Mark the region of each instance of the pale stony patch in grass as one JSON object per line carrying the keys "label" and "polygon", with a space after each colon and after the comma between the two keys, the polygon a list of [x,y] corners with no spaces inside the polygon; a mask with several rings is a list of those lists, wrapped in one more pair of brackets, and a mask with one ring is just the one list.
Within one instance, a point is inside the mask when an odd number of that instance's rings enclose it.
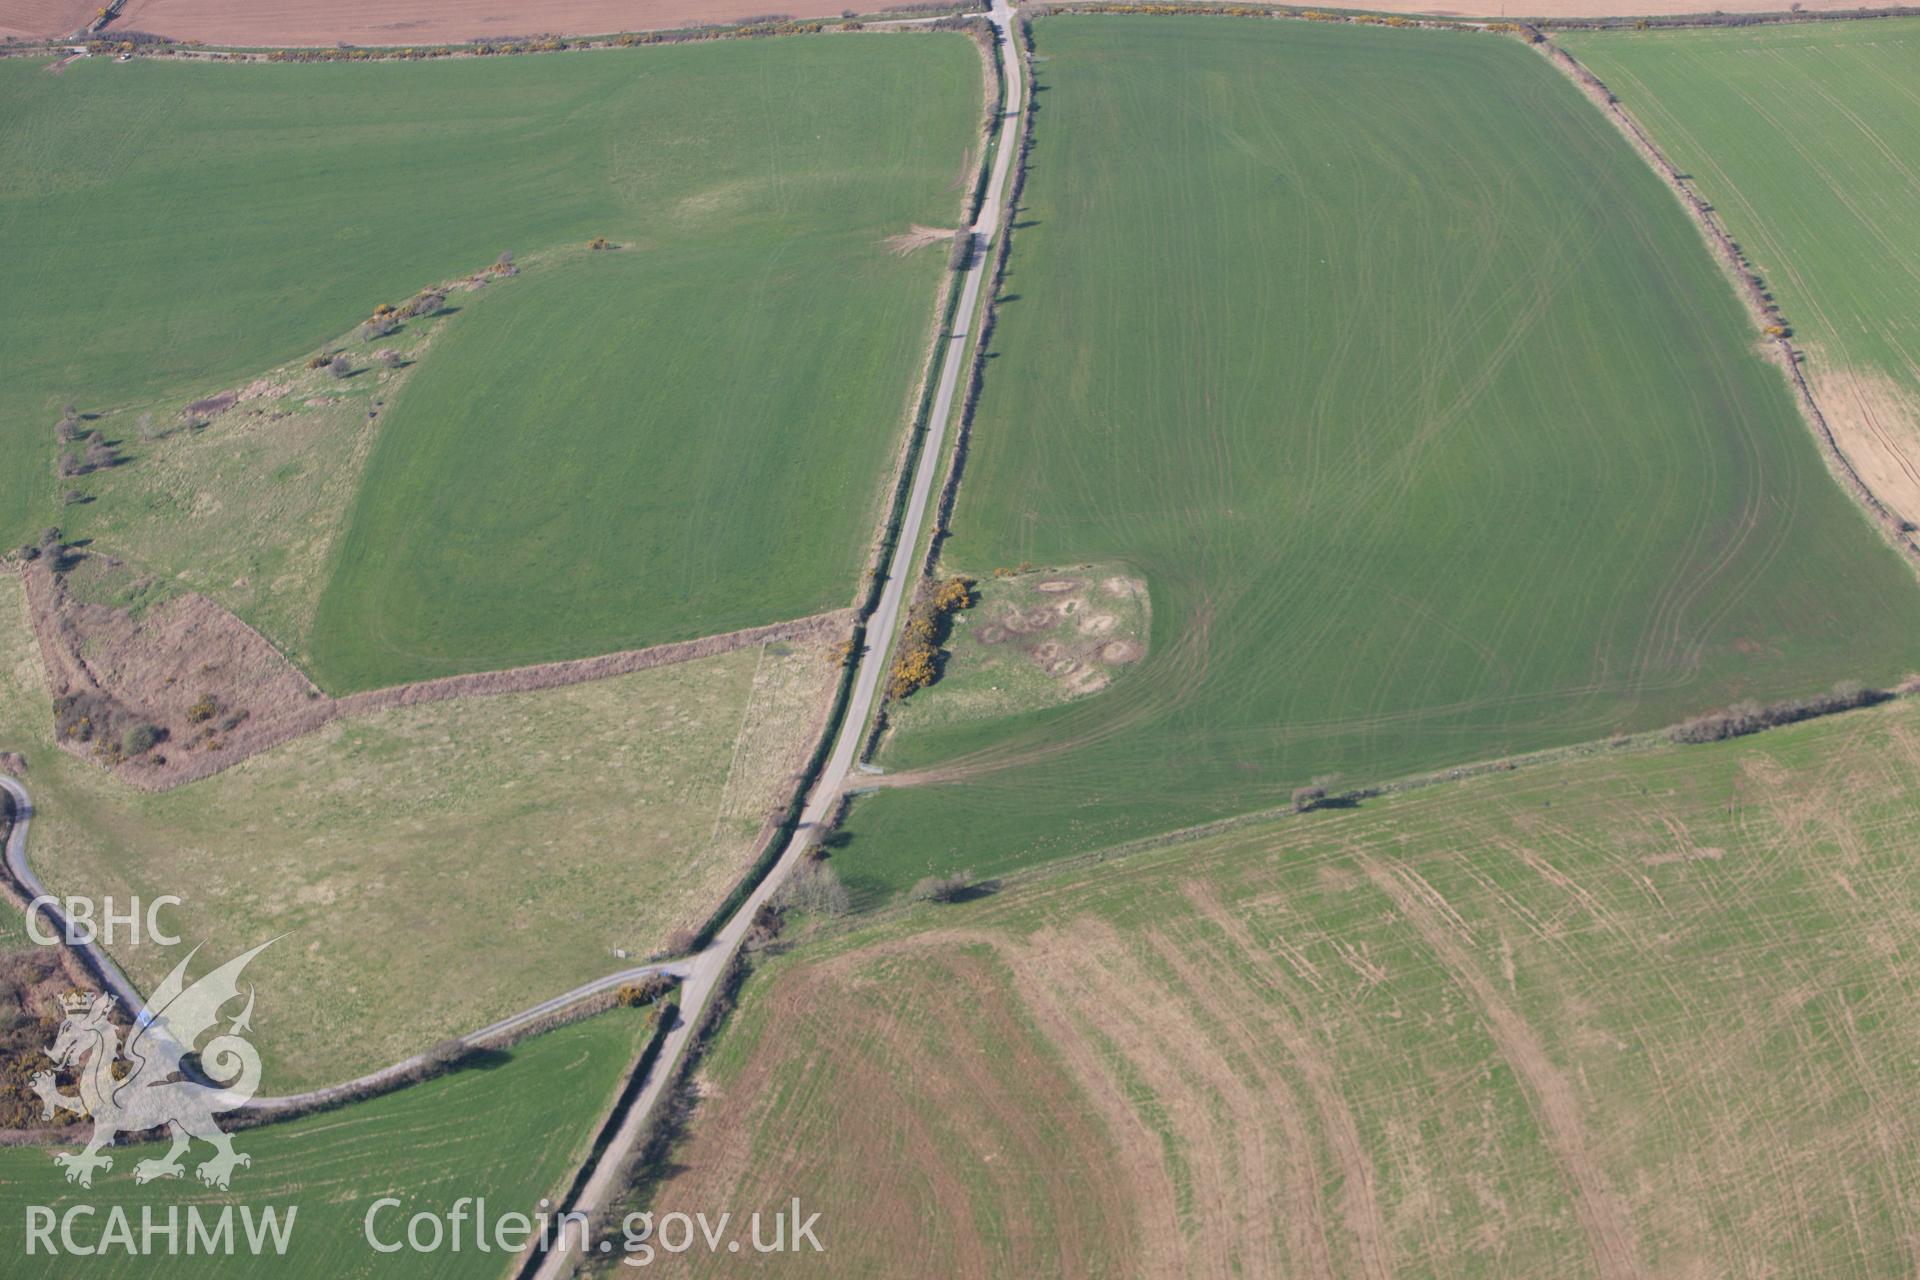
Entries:
{"label": "pale stony patch in grass", "polygon": [[1145,657],[1149,612],[1146,584],[1119,566],[1093,565],[977,578],[975,606],[953,614],[941,679],[889,708],[890,732],[901,735],[925,727],[1001,716],[1063,703],[1102,691]]}
{"label": "pale stony patch in grass", "polygon": [[937,243],[952,241],[958,233],[952,229],[929,227],[916,223],[911,225],[908,231],[890,236],[884,242],[888,250],[897,255],[904,255]]}
{"label": "pale stony patch in grass", "polygon": [[[759,647],[562,688],[397,708],[334,723],[214,777],[158,795],[140,793],[52,747],[49,703],[18,580],[0,577],[0,748],[27,754],[37,812],[29,855],[52,891],[118,898],[174,893],[186,901],[171,915],[189,944],[206,940],[208,957],[231,955],[268,937],[286,936],[257,963],[261,991],[256,1017],[271,1093],[348,1078],[646,957],[673,928],[700,922],[751,860],[760,819],[781,805],[810,748],[838,673],[816,645]],[[168,948],[115,946],[115,956],[141,986],[153,984],[180,958]]]}

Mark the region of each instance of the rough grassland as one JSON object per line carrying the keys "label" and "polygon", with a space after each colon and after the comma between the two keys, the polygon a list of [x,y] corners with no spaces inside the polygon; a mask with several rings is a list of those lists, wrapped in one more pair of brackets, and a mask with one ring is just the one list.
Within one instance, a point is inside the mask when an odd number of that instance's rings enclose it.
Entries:
{"label": "rough grassland", "polygon": [[978,129],[979,57],[961,37],[857,36],[413,65],[242,66],[82,63],[55,77],[24,61],[1,65],[0,239],[9,245],[0,443],[18,464],[0,473],[0,533],[9,544],[55,518],[54,425],[61,403],[125,412],[233,387],[315,347],[382,302],[491,262],[503,249],[525,256],[606,236],[624,248],[521,277],[518,295],[460,318],[385,420],[370,463],[378,481],[359,496],[311,645],[316,675],[333,691],[644,645],[816,612],[848,602],[923,353],[942,255],[892,256],[881,242],[913,223],[949,224],[960,206],[964,156]]}
{"label": "rough grassland", "polygon": [[1920,659],[1920,590],[1827,475],[1778,371],[1763,363],[1732,293],[1677,204],[1601,115],[1535,53],[1499,37],[1200,19],[1062,17],[1039,22],[1037,142],[1003,307],[946,560],[976,575],[1017,563],[1124,562],[1148,581],[1153,627],[1146,661],[1107,691],[1066,707],[896,739],[885,763],[964,782],[891,790],[854,808],[849,886],[891,890],[943,866],[993,873],[1015,864],[1274,804],[1318,774],[1362,780],[1665,724],[1722,702],[1820,691],[1839,678],[1890,681]]}
{"label": "rough grassland", "polygon": [[[47,1277],[242,1277],[267,1273],[290,1280],[385,1276],[496,1279],[506,1271],[502,1254],[474,1251],[470,1226],[461,1252],[378,1254],[366,1244],[362,1222],[373,1201],[392,1195],[404,1204],[377,1219],[384,1240],[393,1240],[415,1211],[447,1212],[461,1196],[485,1196],[490,1214],[536,1211],[543,1197],[554,1197],[588,1149],[597,1122],[648,1032],[642,1015],[620,1010],[525,1042],[500,1061],[327,1113],[236,1135],[236,1147],[252,1156],[252,1166],[236,1171],[232,1192],[209,1191],[193,1179],[136,1185],[131,1167],[157,1150],[135,1146],[114,1149],[114,1169],[98,1176],[91,1192],[66,1185],[47,1148],[0,1149],[0,1210],[10,1278]],[[159,1223],[177,1205],[184,1253],[188,1204],[216,1219],[223,1205],[298,1209],[287,1257],[259,1261],[243,1250],[229,1257],[166,1257],[164,1236],[154,1257],[131,1258],[116,1250],[83,1260],[26,1256],[23,1230],[28,1205],[46,1205],[61,1213],[74,1202],[100,1206],[93,1219],[79,1218],[76,1231],[83,1242],[104,1228],[109,1205],[125,1207],[138,1240],[141,1206],[152,1205]],[[209,1148],[196,1146],[187,1167],[205,1159]],[[242,1234],[237,1207],[234,1234]]]}
{"label": "rough grassland", "polygon": [[[52,892],[105,896],[177,894],[182,936],[228,955],[285,932],[288,936],[264,956],[257,1022],[270,1093],[350,1078],[598,976],[639,962],[675,927],[699,923],[751,860],[761,822],[783,799],[809,748],[836,674],[819,652],[770,646],[554,690],[407,707],[339,722],[201,782],[157,795],[140,793],[52,745],[50,710],[17,579],[0,578],[0,744],[27,755],[36,810],[28,855]],[[121,946],[113,954],[144,989],[178,960],[165,948]]]}
{"label": "rough grassland", "polygon": [[1683,171],[1690,173],[1770,284],[1810,356],[1808,372],[1846,451],[1878,494],[1908,520],[1920,520],[1920,154],[1920,20],[1899,20],[1752,30],[1567,35],[1561,42],[1602,77]]}
{"label": "rough grassland", "polygon": [[951,1275],[1852,1276],[1905,1274],[1914,1268],[1920,969],[1920,705],[1906,701],[1731,743],[1614,755],[1496,775],[1023,881],[993,896],[796,950],[754,977],[710,1064],[701,1108],[654,1208],[663,1211],[797,1194],[824,1217],[829,1253],[815,1274],[896,1275],[903,1258]]}
{"label": "rough grassland", "polygon": [[[128,560],[126,573],[152,582],[155,593],[196,589],[245,619],[299,666],[311,666],[308,639],[344,521],[387,404],[416,372],[434,337],[460,316],[408,319],[396,334],[364,340],[353,330],[327,346],[349,358],[356,372],[346,379],[306,368],[307,356],[288,362],[235,389],[257,393],[212,417],[188,413],[185,403],[115,415],[116,426],[130,420],[139,464],[116,467],[70,482],[90,499],[60,512],[61,526],[69,540],[89,540]],[[460,313],[513,296],[512,288],[456,293],[447,310]],[[388,369],[375,353],[398,352],[402,363]]]}

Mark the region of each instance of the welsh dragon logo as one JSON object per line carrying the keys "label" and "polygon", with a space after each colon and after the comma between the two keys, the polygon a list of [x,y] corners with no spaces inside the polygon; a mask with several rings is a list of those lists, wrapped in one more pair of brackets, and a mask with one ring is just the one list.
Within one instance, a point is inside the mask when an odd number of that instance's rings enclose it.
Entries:
{"label": "welsh dragon logo", "polygon": [[[49,1054],[58,1068],[72,1068],[78,1073],[78,1097],[59,1093],[53,1072],[41,1071],[30,1081],[48,1119],[61,1109],[94,1120],[94,1132],[84,1151],[55,1153],[68,1181],[91,1187],[95,1170],[111,1170],[113,1157],[101,1153],[120,1134],[167,1127],[173,1143],[164,1156],[140,1161],[134,1169],[136,1183],[184,1176],[182,1158],[196,1138],[213,1145],[216,1154],[196,1168],[201,1183],[226,1190],[235,1167],[251,1164],[213,1120],[216,1114],[235,1110],[252,1098],[260,1082],[260,1055],[241,1034],[249,1030],[255,995],[249,987],[244,1008],[223,1033],[213,1036],[199,1053],[198,1074],[214,1084],[188,1078],[181,1061],[220,1019],[220,1009],[240,996],[240,973],[271,941],[241,955],[189,985],[185,977],[191,952],[149,996],[123,1049],[119,1030],[108,1020],[116,1002],[112,994],[74,993],[62,998],[64,1018]],[[122,1061],[131,1069],[115,1070]]]}

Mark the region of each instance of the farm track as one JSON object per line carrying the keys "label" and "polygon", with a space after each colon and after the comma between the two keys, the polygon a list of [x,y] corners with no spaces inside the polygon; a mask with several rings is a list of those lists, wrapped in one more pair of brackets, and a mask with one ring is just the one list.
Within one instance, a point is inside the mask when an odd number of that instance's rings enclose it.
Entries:
{"label": "farm track", "polygon": [[[26,857],[27,838],[33,812],[30,796],[21,781],[0,773],[0,789],[12,799],[13,819],[5,849],[6,871],[22,894],[22,908],[32,899],[47,895],[47,889],[34,873]],[[104,950],[89,942],[72,947],[83,963],[128,1010],[137,1010],[142,1003],[137,989]],[[58,910],[42,907],[57,931],[64,935],[68,924]]]}

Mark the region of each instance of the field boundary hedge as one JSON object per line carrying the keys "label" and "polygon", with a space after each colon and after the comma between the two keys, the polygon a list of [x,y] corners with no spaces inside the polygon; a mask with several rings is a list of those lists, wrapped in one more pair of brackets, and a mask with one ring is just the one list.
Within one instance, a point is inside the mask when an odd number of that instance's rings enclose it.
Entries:
{"label": "field boundary hedge", "polygon": [[[115,769],[115,777],[140,790],[157,793],[212,776],[258,754],[309,734],[332,722],[396,708],[443,701],[554,689],[712,657],[769,642],[821,643],[852,634],[857,622],[854,609],[839,610],[681,641],[587,657],[434,678],[333,697],[302,676],[310,698],[275,715],[250,716],[243,732],[228,738],[228,750],[196,754],[188,765],[156,776]],[[81,651],[85,637],[62,624],[72,607],[64,587],[51,574],[30,564],[16,568],[26,585],[30,617],[52,696],[93,689],[110,695],[115,691],[101,685]],[[222,625],[243,633],[263,650],[277,654],[295,672],[301,671],[263,634],[208,598],[199,596],[217,613]],[[62,736],[59,744],[84,758],[82,743]]]}
{"label": "field boundary hedge", "polygon": [[[1328,785],[1327,794],[1301,810],[1293,802],[1220,818],[1011,870],[993,877],[994,893],[1160,849],[1230,834],[1247,828],[1301,818],[1316,810],[1354,809],[1366,800],[1401,795],[1456,782],[1616,754],[1641,754],[1721,741],[1813,719],[1920,696],[1920,674],[1904,679],[1892,689],[1842,688],[1827,694],[1773,704],[1736,707],[1708,713],[1662,728],[1441,768],[1341,790]],[[815,920],[808,939],[856,933],[925,908],[925,903],[902,898],[884,905],[862,908],[834,920]],[[1723,720],[1738,722],[1737,731],[1701,733],[1702,726],[1716,726]]]}

